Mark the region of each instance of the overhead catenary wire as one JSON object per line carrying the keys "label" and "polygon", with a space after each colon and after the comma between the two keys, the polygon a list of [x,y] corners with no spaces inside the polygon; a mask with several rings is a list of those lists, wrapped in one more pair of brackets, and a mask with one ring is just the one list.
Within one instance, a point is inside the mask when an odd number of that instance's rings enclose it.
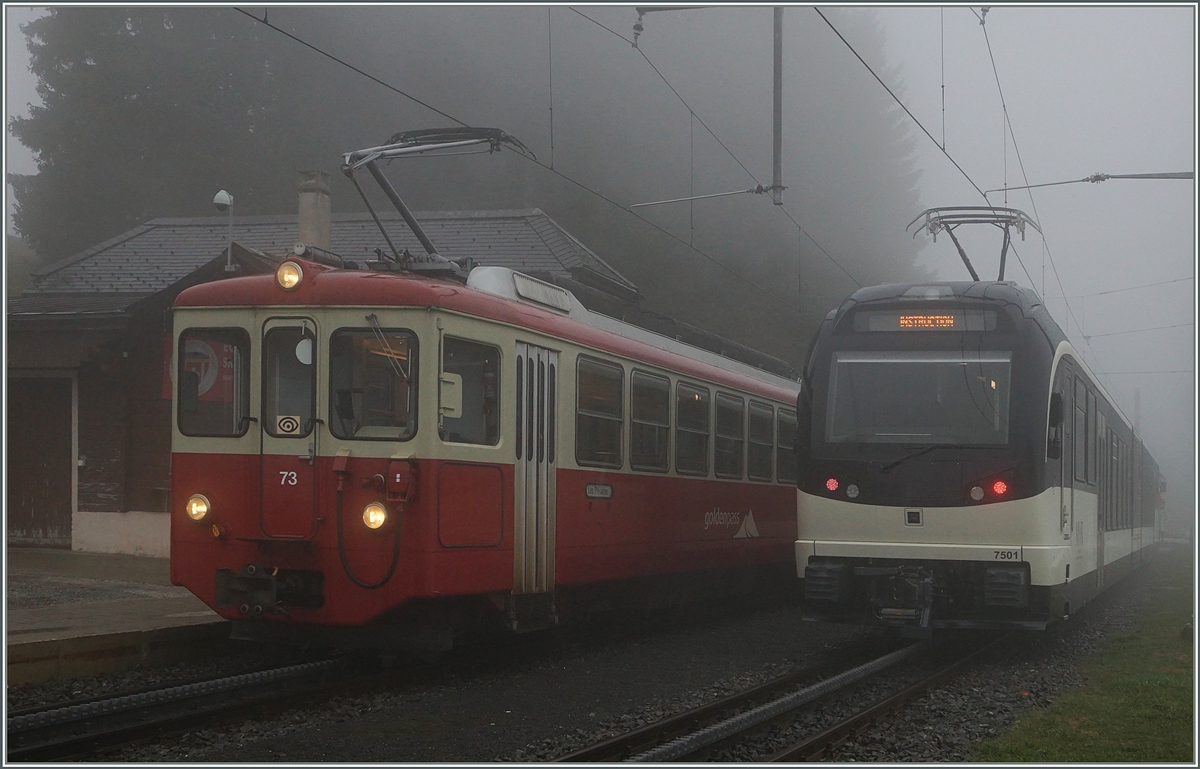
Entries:
{"label": "overhead catenary wire", "polygon": [[[992,207],[984,192],[965,171],[959,164],[932,135],[865,60],[840,32],[819,9],[814,7],[814,10],[878,82],[930,140],[947,158],[971,185],[984,197],[985,203]],[[1010,247],[1030,282],[1031,287],[1035,285],[1015,246]]]}
{"label": "overhead catenary wire", "polygon": [[[634,46],[641,56],[693,117],[730,157],[757,185],[762,186],[758,178],[715,133],[694,110],[640,47]],[[858,287],[862,287],[862,283],[856,278],[811,235],[784,206],[779,207],[806,238],[832,263]],[[583,18],[608,32],[614,36],[632,45],[633,41],[587,15],[572,7],[571,10]]]}
{"label": "overhead catenary wire", "polygon": [[1085,340],[1096,338],[1108,337],[1129,334],[1186,327],[1192,327],[1194,323],[1184,323],[1174,324],[1145,328],[1120,331],[1106,333],[1074,336],[1068,335],[1072,338],[1081,338]]}
{"label": "overhead catenary wire", "polygon": [[[691,250],[725,270],[739,280],[776,301],[788,309],[816,323],[820,323],[822,319],[805,312],[768,289],[750,280],[716,258],[695,247],[662,227],[631,211],[625,206],[542,162],[521,153],[516,154],[620,209],[682,244]],[[258,23],[263,24],[298,43],[399,94],[464,127],[470,127],[468,124],[420,100],[382,80],[307,42],[239,8],[234,9]]]}
{"label": "overhead catenary wire", "polygon": [[1128,287],[1069,297],[1072,299],[1080,299],[1096,297],[1147,288],[1189,281],[1193,281],[1195,277],[1187,277]]}

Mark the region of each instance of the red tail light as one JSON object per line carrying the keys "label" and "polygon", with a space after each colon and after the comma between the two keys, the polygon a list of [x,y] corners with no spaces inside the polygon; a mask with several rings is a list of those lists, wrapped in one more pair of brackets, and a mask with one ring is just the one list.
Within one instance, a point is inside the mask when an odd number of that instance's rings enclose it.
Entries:
{"label": "red tail light", "polygon": [[1008,485],[1003,481],[998,480],[993,484],[992,489],[994,493],[998,496],[1002,496],[1006,494],[1008,490]]}
{"label": "red tail light", "polygon": [[839,487],[839,483],[837,479],[831,477],[826,481],[825,485],[828,490],[832,492],[837,490]]}

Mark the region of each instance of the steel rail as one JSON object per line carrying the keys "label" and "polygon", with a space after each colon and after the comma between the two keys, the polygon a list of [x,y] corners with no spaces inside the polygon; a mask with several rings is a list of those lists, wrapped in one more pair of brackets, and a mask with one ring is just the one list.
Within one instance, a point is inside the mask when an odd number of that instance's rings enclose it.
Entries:
{"label": "steel rail", "polygon": [[980,656],[1011,638],[1013,634],[1007,633],[946,666],[899,692],[811,737],[775,753],[765,760],[769,762],[803,762],[830,758],[834,750],[850,741],[859,734],[900,710],[905,705],[943,681],[957,673]]}
{"label": "steel rail", "polygon": [[7,761],[46,761],[67,758],[128,743],[148,735],[188,724],[188,728],[200,728],[199,719],[212,717],[234,709],[256,704],[284,695],[293,696],[312,692],[336,682],[329,677],[343,671],[346,663],[338,658],[177,685],[74,704],[62,703],[7,718]]}
{"label": "steel rail", "polygon": [[754,687],[646,725],[595,744],[553,759],[557,762],[610,762],[621,761],[682,736],[694,733],[725,718],[731,713],[745,710],[776,699],[783,693],[803,684],[832,677],[831,670],[841,670],[861,664],[862,658],[873,659],[881,655],[881,646],[889,653],[895,650],[894,640],[883,642],[875,638],[855,643],[832,658],[776,678]]}

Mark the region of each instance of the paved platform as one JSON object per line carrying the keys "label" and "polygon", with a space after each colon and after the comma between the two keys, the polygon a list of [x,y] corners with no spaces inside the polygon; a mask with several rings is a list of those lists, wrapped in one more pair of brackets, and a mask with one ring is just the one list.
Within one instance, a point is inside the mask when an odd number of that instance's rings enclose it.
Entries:
{"label": "paved platform", "polygon": [[228,624],[184,588],[170,585],[168,559],[51,549],[10,547],[6,549],[6,643],[8,684],[30,683],[57,676],[86,675],[125,669],[153,661],[168,661],[173,654],[184,654],[193,642],[211,645],[229,637]]}

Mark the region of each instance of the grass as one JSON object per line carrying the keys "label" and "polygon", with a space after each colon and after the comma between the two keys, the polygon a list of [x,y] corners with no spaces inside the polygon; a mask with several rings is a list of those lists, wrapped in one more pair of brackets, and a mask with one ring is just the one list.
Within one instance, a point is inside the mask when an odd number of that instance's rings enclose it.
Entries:
{"label": "grass", "polygon": [[1007,733],[982,744],[971,758],[982,762],[1193,762],[1194,675],[1192,639],[1180,635],[1185,624],[1193,621],[1193,555],[1190,548],[1175,546],[1147,564],[1148,598],[1140,608],[1134,633],[1114,639],[1103,652],[1085,662],[1089,685],[1060,695],[1049,708],[1021,717]]}

